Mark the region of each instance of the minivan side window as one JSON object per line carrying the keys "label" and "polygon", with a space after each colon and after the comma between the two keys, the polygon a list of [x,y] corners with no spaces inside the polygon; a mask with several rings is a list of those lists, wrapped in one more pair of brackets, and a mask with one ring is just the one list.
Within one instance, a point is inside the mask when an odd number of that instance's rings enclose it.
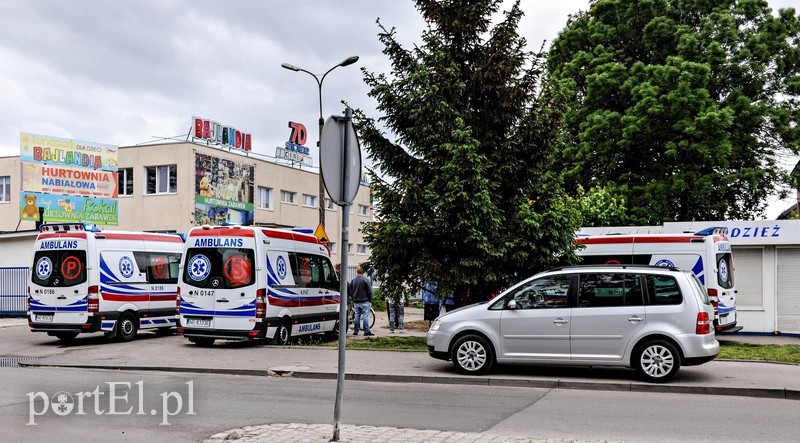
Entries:
{"label": "minivan side window", "polygon": [[621,273],[594,273],[590,274],[580,274],[578,302],[578,307],[604,307],[637,306],[643,305],[643,293],[638,275]]}
{"label": "minivan side window", "polygon": [[537,309],[566,308],[567,304],[571,275],[566,274],[540,278],[532,280],[516,288],[510,296],[509,301],[514,300],[517,309]]}
{"label": "minivan side window", "polygon": [[682,296],[679,285],[675,278],[671,276],[653,275],[647,275],[647,285],[650,305],[676,305],[682,303]]}

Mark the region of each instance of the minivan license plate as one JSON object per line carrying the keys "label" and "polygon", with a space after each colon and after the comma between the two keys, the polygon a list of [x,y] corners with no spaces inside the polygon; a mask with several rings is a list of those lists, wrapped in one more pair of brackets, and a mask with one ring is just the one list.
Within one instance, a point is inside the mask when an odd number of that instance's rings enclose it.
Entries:
{"label": "minivan license plate", "polygon": [[39,322],[52,322],[53,320],[53,315],[51,314],[35,314],[34,317],[34,321]]}
{"label": "minivan license plate", "polygon": [[211,327],[210,326],[210,319],[187,318],[186,321],[186,326]]}

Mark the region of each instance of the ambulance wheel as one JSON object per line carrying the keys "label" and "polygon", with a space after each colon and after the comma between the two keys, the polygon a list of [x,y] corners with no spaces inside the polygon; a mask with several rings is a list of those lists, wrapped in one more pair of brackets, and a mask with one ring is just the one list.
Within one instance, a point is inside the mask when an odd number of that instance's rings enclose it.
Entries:
{"label": "ambulance wheel", "polygon": [[189,341],[201,347],[209,347],[213,345],[215,341],[215,339],[214,338],[210,338],[192,337],[193,338],[188,338]]}
{"label": "ambulance wheel", "polygon": [[131,341],[136,337],[138,330],[138,322],[136,316],[129,312],[122,315],[117,322],[117,332],[116,337],[121,341]]}
{"label": "ambulance wheel", "polygon": [[288,319],[284,319],[279,325],[275,334],[272,340],[272,344],[275,345],[285,346],[290,343],[291,335],[291,325]]}
{"label": "ambulance wheel", "polygon": [[66,343],[68,343],[72,341],[77,337],[78,333],[69,332],[66,332],[62,333],[58,333],[52,334],[60,341]]}

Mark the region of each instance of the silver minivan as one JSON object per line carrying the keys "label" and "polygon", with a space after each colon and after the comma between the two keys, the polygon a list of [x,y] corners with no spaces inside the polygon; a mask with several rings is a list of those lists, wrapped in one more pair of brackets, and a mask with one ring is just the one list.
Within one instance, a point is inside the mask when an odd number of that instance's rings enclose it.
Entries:
{"label": "silver minivan", "polygon": [[596,366],[623,366],[637,369],[645,380],[652,382],[666,382],[675,376],[681,366],[697,365],[713,360],[720,350],[712,324],[714,310],[701,284],[691,272],[668,267],[625,265],[597,265],[560,268],[535,275],[515,285],[487,303],[474,305],[447,313],[434,321],[426,337],[431,357],[452,361],[463,374],[485,374],[497,363],[521,363]]}

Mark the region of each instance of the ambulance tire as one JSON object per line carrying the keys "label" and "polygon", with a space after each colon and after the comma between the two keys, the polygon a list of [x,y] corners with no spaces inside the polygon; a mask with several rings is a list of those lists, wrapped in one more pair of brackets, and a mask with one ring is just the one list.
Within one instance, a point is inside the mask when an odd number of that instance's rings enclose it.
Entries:
{"label": "ambulance tire", "polygon": [[129,312],[126,312],[118,319],[117,324],[116,338],[121,341],[131,341],[136,337],[138,330],[138,321],[135,315]]}
{"label": "ambulance tire", "polygon": [[65,332],[61,333],[54,333],[53,335],[60,341],[64,343],[69,343],[71,342],[77,337],[78,333],[70,332]]}
{"label": "ambulance tire", "polygon": [[173,334],[175,331],[175,329],[171,327],[161,327],[163,328],[158,328],[155,333],[159,336],[165,336]]}
{"label": "ambulance tire", "polygon": [[278,327],[274,336],[272,340],[273,345],[285,346],[289,344],[291,339],[291,324],[287,318],[282,321]]}
{"label": "ambulance tire", "polygon": [[193,338],[188,338],[189,341],[201,347],[210,347],[214,345],[215,339],[213,338],[191,337]]}

